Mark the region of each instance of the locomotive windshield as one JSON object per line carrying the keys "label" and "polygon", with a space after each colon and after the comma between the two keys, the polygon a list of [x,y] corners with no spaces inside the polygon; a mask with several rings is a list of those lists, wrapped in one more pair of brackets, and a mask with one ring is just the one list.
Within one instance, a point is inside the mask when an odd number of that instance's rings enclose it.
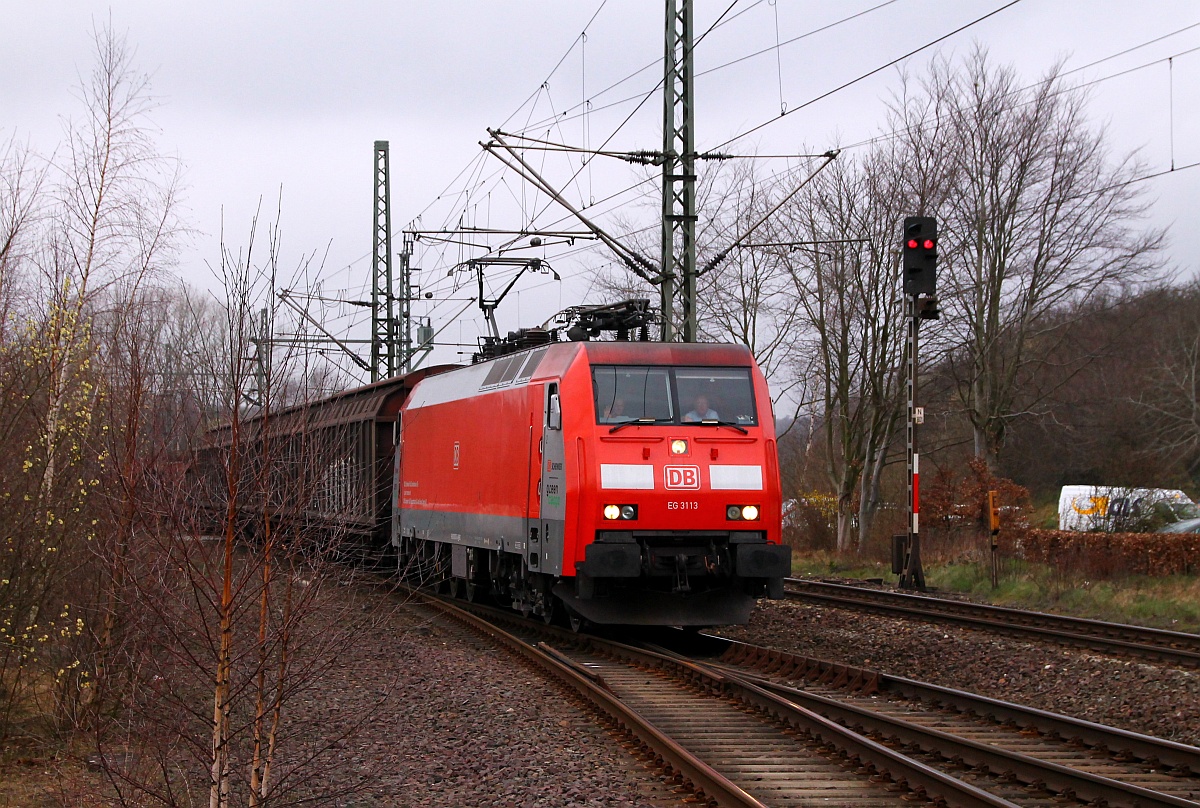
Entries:
{"label": "locomotive windshield", "polygon": [[717,421],[744,426],[758,425],[749,368],[621,366],[594,366],[593,371],[594,401],[598,424],[616,424],[649,419],[659,423],[680,423],[684,424]]}
{"label": "locomotive windshield", "polygon": [[593,370],[594,393],[598,423],[615,424],[647,418],[666,423],[674,420],[676,411],[669,368],[640,366],[620,367],[595,366]]}

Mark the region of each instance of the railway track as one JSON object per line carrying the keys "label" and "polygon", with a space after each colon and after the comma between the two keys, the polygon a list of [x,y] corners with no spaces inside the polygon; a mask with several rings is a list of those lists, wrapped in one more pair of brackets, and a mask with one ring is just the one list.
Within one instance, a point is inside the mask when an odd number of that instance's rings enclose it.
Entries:
{"label": "railway track", "polygon": [[[1135,790],[1146,789],[1190,805],[1200,798],[1200,749],[1186,745],[934,685],[731,641],[714,667],[733,671],[843,724],[897,746],[936,756],[942,763],[1017,780],[1027,788],[1046,788],[1059,798],[1080,800],[1086,804],[1141,805],[1157,804]],[[1129,791],[1112,786],[1117,782],[1136,787]]]}
{"label": "railway track", "polygon": [[719,658],[649,645],[638,646],[530,623],[501,612],[431,600],[447,614],[504,643],[578,693],[642,754],[695,799],[722,806],[827,805],[892,806],[924,801],[954,806],[1200,806],[1200,750],[1089,724],[915,683],[726,641]]}
{"label": "railway track", "polygon": [[1127,657],[1183,668],[1200,668],[1200,635],[1078,618],[925,596],[871,589],[861,586],[797,579],[785,579],[785,595],[791,598],[833,607],[861,610],[909,619],[916,618],[1086,648],[1106,654]]}

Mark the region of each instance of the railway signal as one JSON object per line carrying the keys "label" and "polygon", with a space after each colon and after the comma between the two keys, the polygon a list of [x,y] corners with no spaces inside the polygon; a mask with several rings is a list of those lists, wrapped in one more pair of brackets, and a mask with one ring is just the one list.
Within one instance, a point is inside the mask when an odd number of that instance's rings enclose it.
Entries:
{"label": "railway signal", "polygon": [[938,240],[936,218],[928,216],[911,216],[904,219],[901,241],[902,282],[909,320],[908,371],[908,533],[895,538],[893,550],[893,568],[899,575],[899,587],[923,590],[925,585],[920,556],[919,527],[919,455],[917,435],[918,425],[923,422],[923,408],[917,406],[918,328],[920,321],[938,319],[940,315],[936,293],[936,271]]}
{"label": "railway signal", "polygon": [[937,225],[935,217],[914,217],[905,218],[902,249],[904,277],[904,294],[916,297],[935,296],[937,252]]}

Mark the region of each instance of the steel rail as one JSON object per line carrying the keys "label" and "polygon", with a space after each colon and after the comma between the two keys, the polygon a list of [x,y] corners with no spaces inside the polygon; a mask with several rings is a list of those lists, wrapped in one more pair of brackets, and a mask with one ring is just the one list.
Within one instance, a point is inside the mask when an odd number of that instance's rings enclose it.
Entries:
{"label": "steel rail", "polygon": [[632,665],[674,670],[674,676],[700,685],[701,689],[723,693],[832,748],[873,775],[890,779],[899,788],[929,799],[964,808],[1016,808],[1015,804],[913,759],[815,713],[796,706],[747,681],[717,672],[713,668],[612,641],[573,633],[527,621],[514,614],[474,604],[466,608],[418,589],[414,594],[481,633],[499,640],[535,665],[552,673],[644,744],[668,770],[680,774],[696,793],[723,806],[767,806],[616,697],[600,674],[574,661],[569,654],[543,642],[529,642],[495,625],[499,621],[542,636],[566,640],[597,653]]}
{"label": "steel rail", "polygon": [[[860,696],[892,695],[928,706],[976,716],[1023,732],[1031,730],[1048,739],[1105,752],[1115,761],[1136,761],[1150,769],[1160,769],[1163,777],[1171,779],[1200,775],[1200,748],[930,684],[728,640],[729,646],[714,666],[719,671],[746,676],[748,667],[772,679],[761,683],[770,690],[784,687],[774,680],[806,681],[833,689],[846,689]],[[1154,791],[1142,794],[1139,787],[1113,778],[1100,778],[1072,769],[1070,774],[1053,765],[1040,771],[1020,756],[1007,763],[986,761],[983,757],[1000,748],[995,744],[979,745],[961,738],[954,741],[962,745],[953,754],[964,760],[996,770],[1012,771],[1024,781],[1074,795],[1114,805],[1199,805],[1190,799]],[[822,714],[859,727],[861,709],[800,690],[797,698]],[[919,734],[925,730],[894,732],[882,725],[869,730],[943,753],[956,747],[942,743],[933,735],[923,742]],[[881,725],[895,720],[882,717]],[[749,673],[751,680],[760,681],[760,677]]]}
{"label": "steel rail", "polygon": [[869,695],[875,693],[888,694],[990,719],[999,724],[1009,723],[1017,727],[1063,738],[1093,748],[1110,750],[1124,757],[1167,767],[1180,774],[1200,774],[1200,748],[1169,740],[946,687],[905,678],[725,639],[728,645],[717,667],[750,668],[782,678],[808,681]]}
{"label": "steel rail", "polygon": [[705,687],[718,690],[787,724],[819,741],[831,745],[853,762],[880,773],[905,786],[921,797],[963,808],[1014,806],[1011,802],[949,775],[873,740],[816,712],[777,695],[747,678],[675,656],[610,641],[588,638],[592,647],[625,660],[650,667],[674,668],[682,675],[697,680]]}
{"label": "steel rail", "polygon": [[901,745],[911,745],[948,760],[960,761],[967,766],[1006,774],[1028,785],[1033,785],[1056,794],[1097,804],[1145,808],[1195,808],[1196,802],[1066,766],[900,719],[763,679],[753,679],[766,691],[794,701],[798,705],[869,736],[881,736]]}
{"label": "steel rail", "polygon": [[523,633],[563,642],[564,652],[546,642],[519,637],[496,626],[492,616],[478,616],[424,591],[413,593],[453,618],[498,641],[561,681],[648,749],[653,760],[702,799],[724,806],[764,806],[763,793],[752,794],[677,740],[621,700],[588,659],[609,658],[637,669],[656,669],[697,689],[738,703],[801,734],[800,745],[832,750],[859,772],[884,779],[920,798],[957,806],[1013,806],[1012,802],[909,756],[926,753],[982,774],[1000,774],[1000,784],[1018,784],[1050,798],[1123,808],[1182,808],[1200,805],[1186,786],[1175,794],[1158,791],[1140,775],[1126,782],[1105,767],[1099,775],[994,743],[985,743],[866,707],[798,689],[758,675],[769,672],[773,678],[804,679],[857,690],[857,694],[888,693],[1036,731],[1058,741],[1110,751],[1113,759],[1149,762],[1163,776],[1188,777],[1200,771],[1200,749],[927,684],[731,641],[719,663],[709,664],[657,647],[641,648],[522,621],[507,612],[497,616]]}
{"label": "steel rail", "polygon": [[1079,618],[917,595],[870,590],[857,586],[785,578],[785,594],[790,598],[842,608],[863,610],[909,618],[913,617],[1018,636],[1024,636],[1189,668],[1200,668],[1200,635]]}
{"label": "steel rail", "polygon": [[573,663],[560,652],[548,646],[539,647],[526,642],[484,618],[451,604],[444,599],[420,590],[409,590],[413,595],[486,636],[496,640],[537,667],[552,674],[652,750],[668,771],[678,772],[698,796],[714,800],[721,806],[732,808],[763,808],[767,807],[625,705],[610,692],[604,683],[584,668]]}
{"label": "steel rail", "polygon": [[1114,760],[1150,761],[1166,775],[1187,777],[1200,769],[1200,749],[926,684],[732,642],[719,663],[708,664],[653,646],[643,648],[528,623],[504,612],[499,620],[520,627],[517,633],[564,640],[565,652],[543,641],[519,637],[495,626],[493,615],[478,616],[424,593],[420,595],[446,613],[507,645],[539,667],[550,672],[641,743],[664,769],[704,798],[725,806],[761,806],[763,792],[750,793],[684,744],[672,738],[667,730],[623,703],[590,660],[608,658],[636,669],[656,669],[701,691],[731,699],[801,734],[800,744],[832,750],[862,772],[889,780],[917,797],[959,806],[1013,806],[1008,800],[910,756],[925,753],[981,773],[1002,773],[1000,783],[1018,783],[1048,797],[1119,807],[1178,808],[1200,804],[1185,797],[1154,790],[1152,782],[1126,781],[1064,765],[1051,759],[976,740],[819,694],[803,691],[737,668],[752,666],[780,677],[816,679],[833,684],[851,684],[858,693],[885,692],[1032,729],[1051,738],[1116,752]]}

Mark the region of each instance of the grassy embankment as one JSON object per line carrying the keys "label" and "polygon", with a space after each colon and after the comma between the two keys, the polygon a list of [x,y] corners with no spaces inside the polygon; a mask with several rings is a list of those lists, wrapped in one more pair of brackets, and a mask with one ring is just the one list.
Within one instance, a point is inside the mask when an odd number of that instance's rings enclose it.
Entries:
{"label": "grassy embankment", "polygon": [[[979,602],[1195,633],[1200,631],[1200,576],[1182,576],[1155,578],[1133,576],[1111,580],[1090,580],[1062,573],[1047,566],[1006,559],[1000,564],[999,585],[993,590],[989,566],[983,563],[965,562],[925,562],[924,569],[927,586],[942,591],[964,594]],[[797,550],[793,558],[793,573],[796,577],[881,578],[889,584],[897,581],[888,564],[871,562],[855,557],[841,557],[831,553]]]}

